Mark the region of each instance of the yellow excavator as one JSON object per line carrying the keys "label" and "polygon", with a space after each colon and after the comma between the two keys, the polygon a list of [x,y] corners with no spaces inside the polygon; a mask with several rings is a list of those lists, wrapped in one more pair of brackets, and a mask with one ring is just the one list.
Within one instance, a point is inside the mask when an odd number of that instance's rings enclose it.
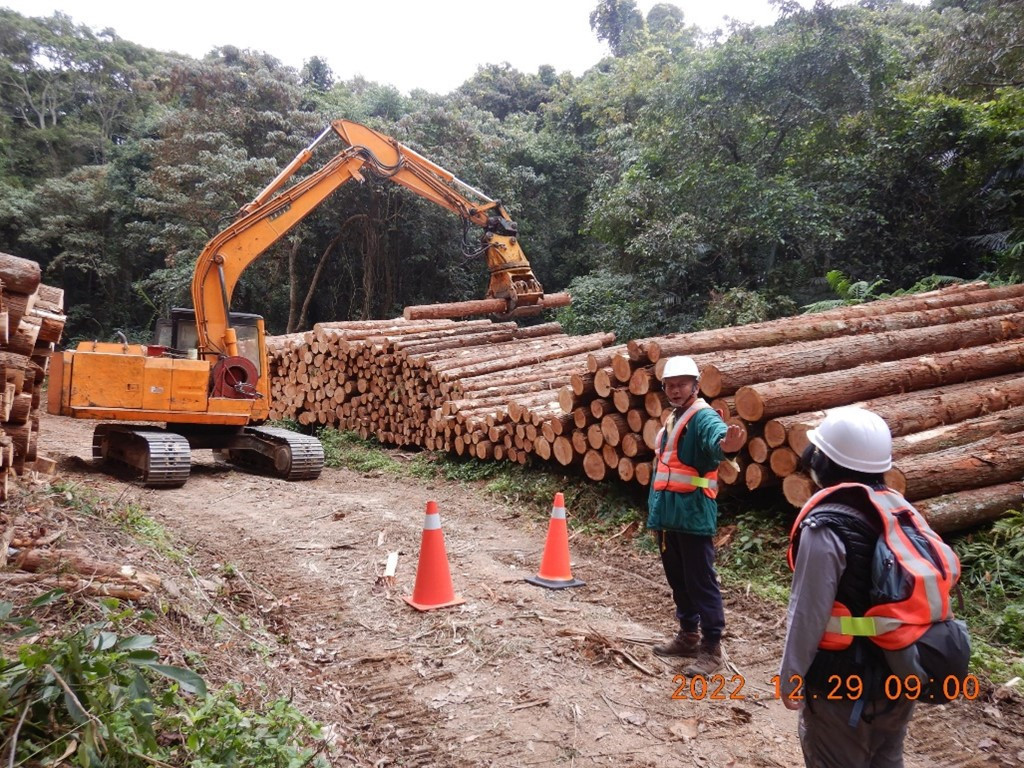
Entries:
{"label": "yellow excavator", "polygon": [[[481,248],[491,274],[486,296],[507,315],[528,314],[544,305],[544,293],[519,245],[517,227],[502,205],[392,138],[353,121],[335,120],[250,202],[242,208],[234,222],[209,241],[196,262],[191,288],[194,309],[173,309],[169,321],[159,322],[155,344],[130,344],[123,336],[120,342],[85,342],[52,358],[47,411],[54,414],[113,422],[97,424],[93,438],[93,457],[134,471],[143,484],[153,487],[179,487],[188,480],[192,449],[213,448],[234,463],[289,480],[316,479],[323,468],[323,449],[317,438],[259,424],[267,419],[270,403],[270,383],[263,317],[231,311],[232,293],[244,269],[348,180],[363,181],[365,172],[391,180],[482,228]],[[314,148],[333,133],[345,146],[317,170],[285,188],[287,181],[312,158]],[[159,427],[125,422],[164,423]]]}

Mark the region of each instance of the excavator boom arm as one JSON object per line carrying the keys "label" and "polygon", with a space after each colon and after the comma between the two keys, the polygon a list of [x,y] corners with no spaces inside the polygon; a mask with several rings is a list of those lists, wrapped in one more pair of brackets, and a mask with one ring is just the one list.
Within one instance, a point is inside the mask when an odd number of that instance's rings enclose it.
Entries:
{"label": "excavator boom arm", "polygon": [[[323,202],[336,189],[352,179],[362,182],[365,169],[391,180],[484,229],[483,247],[491,274],[487,297],[504,299],[510,311],[518,304],[536,304],[544,294],[519,246],[516,227],[501,204],[456,178],[453,174],[390,137],[351,121],[338,119],[292,161],[254,200],[242,208],[242,216],[208,242],[196,263],[191,290],[196,317],[199,348],[204,355],[237,354],[234,332],[228,321],[231,299],[237,282],[248,265]],[[278,191],[312,156],[313,148],[333,131],[347,145],[322,167],[285,190]],[[459,189],[481,200],[480,204],[469,201]]]}

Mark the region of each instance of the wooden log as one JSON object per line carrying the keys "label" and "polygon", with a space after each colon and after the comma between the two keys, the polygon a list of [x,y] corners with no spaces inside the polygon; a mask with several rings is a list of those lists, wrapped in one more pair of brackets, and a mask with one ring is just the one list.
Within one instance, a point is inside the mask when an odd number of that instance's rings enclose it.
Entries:
{"label": "wooden log", "polygon": [[643,458],[651,455],[652,451],[644,442],[643,435],[634,432],[630,432],[622,436],[620,446],[623,455],[630,458]]}
{"label": "wooden log", "polygon": [[623,436],[630,433],[630,430],[624,415],[620,413],[609,413],[602,417],[600,424],[600,429],[606,444],[616,447],[619,445]]}
{"label": "wooden log", "polygon": [[65,315],[42,310],[37,307],[31,311],[31,316],[40,320],[40,329],[37,336],[37,343],[51,343],[55,344],[60,341],[66,321]]}
{"label": "wooden log", "polygon": [[660,417],[663,411],[667,408],[671,407],[667,397],[664,392],[660,391],[651,391],[644,395],[644,409],[649,416],[656,418]]}
{"label": "wooden log", "polygon": [[642,433],[643,427],[648,417],[643,411],[636,409],[631,409],[625,414],[628,426],[630,431],[636,433]]}
{"label": "wooden log", "polygon": [[[402,316],[408,321],[430,319],[447,319],[460,318],[475,315],[503,314],[508,310],[508,303],[503,299],[485,299],[471,301],[412,306],[406,307]],[[540,310],[568,306],[571,302],[571,297],[567,293],[546,294],[535,306]]]}
{"label": "wooden log", "polygon": [[591,449],[584,454],[582,464],[585,475],[590,479],[594,481],[601,481],[605,478],[608,468],[601,451]]}
{"label": "wooden log", "polygon": [[1024,406],[1020,406],[960,422],[940,426],[927,430],[895,438],[892,445],[893,456],[898,459],[907,456],[935,452],[962,445],[996,434],[1018,433],[1024,430]]}
{"label": "wooden log", "polygon": [[560,388],[558,392],[558,402],[564,413],[571,413],[576,406],[578,397],[573,390],[573,387],[567,385]]}
{"label": "wooden log", "polygon": [[614,389],[615,383],[614,375],[611,368],[602,368],[594,373],[594,391],[596,395],[601,398],[610,398]]}
{"label": "wooden log", "polygon": [[40,283],[37,289],[37,293],[39,300],[49,306],[47,307],[48,311],[63,312],[64,308],[64,290],[58,287]]}
{"label": "wooden log", "polygon": [[610,470],[617,470],[617,469],[621,456],[616,447],[606,443],[603,445],[601,450],[603,459]]}
{"label": "wooden log", "polygon": [[[894,437],[920,432],[944,424],[956,423],[988,413],[993,413],[1024,404],[1024,377],[1012,374],[916,392],[883,397],[854,404],[877,413],[888,425]],[[781,418],[767,422],[765,426],[765,436],[783,431],[787,444],[800,455],[807,444],[806,433],[825,419],[825,411],[816,411]]]}
{"label": "wooden log", "polygon": [[[784,318],[762,323],[643,340],[646,345],[646,354],[651,363],[672,355],[691,355],[728,349],[740,349],[848,335],[918,327],[980,316],[962,308],[971,305],[1024,297],[1024,285],[968,290],[939,291],[851,306],[828,312]],[[941,321],[942,314],[921,316],[935,309],[950,309]],[[1023,309],[1019,306],[1015,309],[1001,309],[998,314]]]}
{"label": "wooden log", "polygon": [[30,357],[33,353],[41,327],[41,322],[37,319],[30,317],[23,317],[15,330],[10,336],[6,351],[11,353],[24,355]]}
{"label": "wooden log", "polygon": [[592,334],[588,336],[573,337],[567,342],[550,342],[532,352],[507,356],[482,363],[471,364],[458,368],[445,371],[444,376],[448,378],[470,377],[483,374],[509,370],[532,364],[550,361],[598,348],[614,340],[614,334]]}
{"label": "wooden log", "polygon": [[616,388],[612,394],[612,400],[615,408],[619,413],[626,414],[629,410],[644,407],[644,398],[633,395],[629,392],[627,388]]}
{"label": "wooden log", "polygon": [[787,447],[780,447],[772,450],[769,459],[769,465],[772,471],[776,476],[784,478],[796,471],[799,467],[799,456],[791,449]]}
{"label": "wooden log", "polygon": [[33,309],[35,304],[36,298],[35,294],[28,295],[15,293],[7,293],[3,293],[4,307],[8,314],[8,335],[12,336],[23,318],[27,316]]}
{"label": "wooden log", "polygon": [[589,409],[591,416],[595,419],[600,420],[607,414],[612,412],[614,407],[611,401],[605,398],[594,398],[589,405]]}
{"label": "wooden log", "polygon": [[535,454],[542,459],[546,461],[551,459],[552,453],[552,444],[542,436],[538,436],[533,442],[533,449]]}
{"label": "wooden log", "polygon": [[615,356],[627,350],[627,345],[615,345],[588,354],[586,360],[586,366],[585,370],[590,373],[594,373],[601,368],[606,368],[611,366]]}
{"label": "wooden log", "polygon": [[935,531],[941,533],[960,530],[991,522],[999,518],[1007,512],[1021,507],[1021,500],[1024,495],[1024,482],[1016,481],[1002,484],[961,491],[916,501],[914,505],[924,516]]}
{"label": "wooden log", "polygon": [[644,424],[642,435],[643,435],[644,444],[649,448],[653,450],[656,446],[656,438],[662,427],[660,420],[652,418],[647,420]]}
{"label": "wooden log", "polygon": [[747,489],[751,491],[777,486],[781,482],[781,478],[775,475],[766,465],[754,462],[749,462],[745,469],[744,478]]}
{"label": "wooden log", "polygon": [[49,549],[34,549],[22,549],[14,560],[14,565],[17,569],[32,572],[47,570],[71,571],[80,575],[98,578],[113,579],[138,585],[150,590],[158,588],[161,583],[160,577],[153,573],[140,570],[134,566],[99,561],[87,554],[71,550]]}
{"label": "wooden log", "polygon": [[747,450],[750,457],[754,462],[762,464],[766,463],[769,459],[770,451],[767,444],[763,438],[759,437],[755,437],[748,440],[747,446]]}
{"label": "wooden log", "polygon": [[1015,313],[937,326],[930,326],[894,332],[875,333],[846,337],[839,341],[833,338],[816,341],[742,350],[702,367],[700,385],[702,393],[711,398],[734,393],[742,386],[782,378],[788,378],[853,368],[867,361],[880,362],[973,347],[1024,336],[1024,313]]}
{"label": "wooden log", "polygon": [[741,456],[731,460],[727,459],[720,462],[718,469],[718,477],[719,481],[726,485],[734,485],[738,483],[741,477],[743,477],[747,460]]}
{"label": "wooden log", "polygon": [[624,482],[630,482],[634,480],[636,475],[635,466],[636,468],[636,462],[631,458],[623,456],[620,460],[616,468],[620,480]]}
{"label": "wooden log", "polygon": [[627,384],[630,380],[633,372],[634,366],[627,353],[623,352],[613,356],[611,366],[615,380],[622,384]]}
{"label": "wooden log", "polygon": [[994,435],[978,441],[933,453],[906,457],[900,461],[895,469],[902,477],[906,487],[905,496],[912,501],[968,489],[1000,484],[1018,480],[1024,475],[1024,443],[1015,435]]}
{"label": "wooden log", "polygon": [[570,439],[573,449],[575,455],[584,455],[589,448],[586,431],[580,429],[576,429],[571,434]]}
{"label": "wooden log", "polygon": [[653,366],[647,366],[634,369],[629,381],[629,391],[633,394],[639,396],[645,395],[653,389],[656,384],[656,379]]}
{"label": "wooden log", "polygon": [[3,285],[4,293],[34,294],[40,285],[41,277],[41,271],[40,266],[37,262],[0,252],[0,281]]}
{"label": "wooden log", "polygon": [[653,467],[651,462],[641,462],[634,465],[634,479],[642,486],[649,486],[653,472]]}
{"label": "wooden log", "polygon": [[785,477],[782,482],[783,492],[784,496],[789,503],[795,507],[800,508],[810,499],[817,489],[815,484],[810,477],[800,472],[796,472]]}
{"label": "wooden log", "polygon": [[925,389],[943,384],[993,376],[1024,368],[1024,341],[1014,340],[979,347],[896,361],[863,365],[852,369],[797,378],[789,378],[742,387],[736,394],[736,409],[741,418],[753,421],[804,411],[812,402],[819,408],[829,408],[873,397]]}

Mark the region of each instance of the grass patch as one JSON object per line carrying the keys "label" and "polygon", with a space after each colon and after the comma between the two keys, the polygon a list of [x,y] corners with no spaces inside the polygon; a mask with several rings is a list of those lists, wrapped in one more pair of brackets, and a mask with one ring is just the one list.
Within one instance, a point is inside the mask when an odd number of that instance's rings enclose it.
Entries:
{"label": "grass patch", "polygon": [[352,431],[341,431],[328,427],[323,427],[317,430],[316,435],[323,446],[326,466],[334,468],[344,468],[363,473],[378,471],[400,475],[401,465],[390,456],[387,450],[383,448],[375,441],[361,438],[358,434]]}
{"label": "grass patch", "polygon": [[176,548],[165,528],[146,514],[144,509],[134,502],[118,500],[112,503],[104,500],[92,490],[74,483],[58,480],[50,485],[51,497],[59,506],[82,514],[107,520],[139,541],[168,559],[177,562],[183,562],[184,554]]}
{"label": "grass patch", "polygon": [[785,510],[775,507],[733,513],[723,512],[719,524],[720,536],[723,541],[719,549],[716,567],[725,583],[743,587],[759,597],[778,604],[788,603],[791,574],[786,563],[789,532]]}
{"label": "grass patch", "polygon": [[956,537],[950,537],[950,542],[961,559],[962,573],[963,611],[954,608],[966,618],[971,631],[974,650],[972,660],[1002,677],[1024,676],[1024,512],[1014,511],[995,522],[987,529],[968,532]]}

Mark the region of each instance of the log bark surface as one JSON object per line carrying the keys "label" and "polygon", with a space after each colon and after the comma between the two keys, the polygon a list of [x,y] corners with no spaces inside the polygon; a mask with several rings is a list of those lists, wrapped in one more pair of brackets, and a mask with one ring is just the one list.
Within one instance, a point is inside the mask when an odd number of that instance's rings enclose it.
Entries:
{"label": "log bark surface", "polygon": [[1018,481],[958,492],[920,500],[913,504],[924,516],[935,531],[941,533],[969,528],[996,520],[1010,510],[1019,509],[1024,492],[1024,482]]}
{"label": "log bark surface", "polygon": [[897,361],[869,364],[846,370],[796,378],[789,378],[742,387],[736,394],[736,408],[740,417],[752,421],[805,411],[810,403],[826,409],[874,397],[915,391],[946,384],[978,379],[1024,369],[1024,341],[1014,340],[984,346]]}
{"label": "log bark surface", "polygon": [[725,358],[702,367],[700,385],[702,392],[710,398],[731,394],[743,386],[781,378],[788,378],[853,368],[869,361],[882,362],[984,345],[1024,336],[1024,313],[1018,312],[945,325],[920,327],[898,332],[872,333],[847,337],[839,340],[832,338],[816,341],[739,351]]}

